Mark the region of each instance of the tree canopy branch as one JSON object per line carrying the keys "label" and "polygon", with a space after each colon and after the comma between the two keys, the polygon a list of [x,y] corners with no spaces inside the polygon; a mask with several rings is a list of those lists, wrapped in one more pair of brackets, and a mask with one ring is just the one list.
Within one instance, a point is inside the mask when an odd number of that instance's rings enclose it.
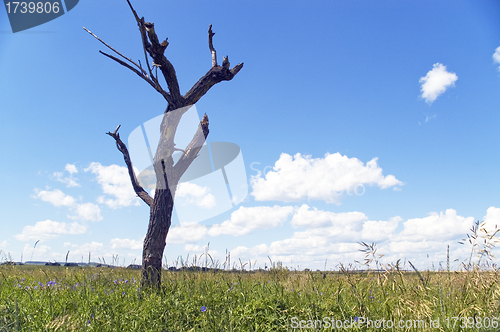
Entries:
{"label": "tree canopy branch", "polygon": [[107,47],[117,54],[133,64],[134,65],[141,70],[142,73],[147,76],[146,70],[145,72],[142,68],[142,67],[129,58],[125,56],[112,47],[101,39],[96,35],[86,28],[84,27],[82,28],[86,31],[102,43]]}
{"label": "tree canopy branch", "polygon": [[177,178],[180,179],[180,178],[191,164],[198,154],[202,147],[209,133],[209,121],[208,117],[205,113],[193,138],[184,151],[184,152],[174,167],[174,171]]}
{"label": "tree canopy branch", "polygon": [[147,205],[151,207],[154,201],[152,197],[147,193],[139,183],[134,172],[132,164],[128,150],[126,146],[122,141],[118,132],[120,125],[112,132],[108,132],[107,134],[115,139],[118,150],[123,154],[125,162],[127,166],[129,175],[135,192]]}
{"label": "tree canopy branch", "polygon": [[193,86],[184,96],[186,106],[194,104],[204,95],[205,95],[212,86],[223,81],[228,81],[232,80],[235,75],[240,71],[243,66],[243,62],[237,65],[232,69],[229,69],[229,61],[226,66],[221,66],[213,67],[201,78]]}
{"label": "tree canopy branch", "polygon": [[213,46],[213,37],[215,34],[212,30],[212,23],[211,25],[210,23],[208,32],[209,44],[209,48],[211,52],[212,56],[212,67],[214,67],[218,66],[217,61],[216,51]]}

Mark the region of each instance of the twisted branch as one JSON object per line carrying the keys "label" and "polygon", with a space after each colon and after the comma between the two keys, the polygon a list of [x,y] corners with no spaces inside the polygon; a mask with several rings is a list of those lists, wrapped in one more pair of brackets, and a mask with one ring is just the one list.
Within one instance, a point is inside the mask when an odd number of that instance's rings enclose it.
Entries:
{"label": "twisted branch", "polygon": [[136,193],[147,205],[151,207],[154,201],[152,197],[147,193],[139,183],[134,172],[132,164],[128,150],[126,146],[122,141],[118,132],[121,125],[118,126],[113,133],[109,132],[105,134],[107,134],[115,139],[117,148],[123,154],[125,162],[127,166],[129,175],[132,183],[133,188]]}

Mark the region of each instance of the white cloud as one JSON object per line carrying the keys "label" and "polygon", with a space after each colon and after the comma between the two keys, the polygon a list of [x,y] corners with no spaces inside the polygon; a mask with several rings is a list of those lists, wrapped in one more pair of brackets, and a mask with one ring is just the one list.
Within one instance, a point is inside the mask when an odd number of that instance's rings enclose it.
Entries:
{"label": "white cloud", "polygon": [[398,216],[389,219],[389,221],[366,221],[363,225],[362,236],[363,240],[368,241],[379,242],[384,241],[391,238],[393,234],[398,226],[399,222],[404,220]]}
{"label": "white cloud", "polygon": [[259,207],[241,207],[231,214],[231,218],[220,224],[213,225],[209,231],[209,236],[217,236],[222,234],[226,234],[235,236],[246,235],[258,229],[268,229],[280,226],[285,222],[289,215],[293,213],[294,208],[290,206],[283,207],[277,206],[272,207],[264,206]]}
{"label": "white cloud", "polygon": [[77,214],[74,216],[70,216],[71,219],[76,219],[88,221],[100,221],[103,219],[101,215],[99,206],[95,204],[91,203],[83,203],[85,204],[80,204],[76,205],[75,209]]}
{"label": "white cloud", "polygon": [[447,88],[454,85],[458,78],[456,74],[447,71],[445,66],[439,63],[433,64],[433,69],[428,72],[425,77],[420,78],[419,82],[422,83],[421,88],[422,95],[421,96],[426,102],[430,104],[436,100],[438,96],[445,92]]}
{"label": "white cloud", "polygon": [[167,240],[167,244],[176,244],[195,243],[203,238],[207,234],[207,230],[206,226],[198,225],[194,224],[194,225],[179,226],[171,227],[168,233]]}
{"label": "white cloud", "polygon": [[73,164],[66,164],[65,166],[65,170],[69,173],[71,174],[78,173],[78,171],[75,165]]}
{"label": "white cloud", "polygon": [[417,241],[409,241],[407,240],[390,242],[389,246],[391,252],[396,253],[403,253],[407,254],[409,253],[413,254],[418,253],[418,254],[423,253],[430,253],[438,251],[444,251],[446,248],[446,243],[443,241],[428,241],[424,239]]}
{"label": "white cloud", "polygon": [[76,187],[80,186],[76,180],[78,180],[71,176],[69,177],[64,177],[64,176],[62,172],[54,172],[53,175],[54,179],[59,182],[66,184],[67,187]]}
{"label": "white cloud", "polygon": [[25,245],[22,252],[23,252],[24,260],[27,261],[31,260],[35,261],[39,260],[46,261],[47,257],[51,255],[51,247],[50,247],[46,245],[38,244],[35,249],[32,244],[26,244]]}
{"label": "white cloud", "polygon": [[97,162],[92,162],[89,167],[85,169],[85,173],[89,171],[97,175],[97,181],[101,186],[104,194],[112,196],[114,198],[99,197],[98,203],[105,204],[111,208],[115,209],[132,205],[140,205],[139,199],[134,191],[129,178],[128,171],[126,167],[116,165],[104,166]]}
{"label": "white cloud", "polygon": [[74,178],[73,175],[74,174],[78,173],[78,171],[75,165],[71,164],[66,164],[65,169],[69,174],[70,175],[66,178],[62,172],[55,172],[53,173],[53,177],[55,180],[60,182],[66,184],[67,187],[76,187],[80,186],[77,181],[78,179]]}
{"label": "white cloud", "polygon": [[8,241],[6,240],[4,240],[0,242],[0,249],[5,249],[8,245]]}
{"label": "white cloud", "polygon": [[[443,212],[434,212],[423,218],[414,218],[404,221],[398,215],[387,220],[377,221],[370,220],[361,212],[335,213],[312,208],[304,204],[296,210],[291,222],[291,226],[306,228],[305,231],[295,231],[291,237],[269,243],[264,243],[251,247],[241,245],[231,250],[231,260],[235,262],[240,258],[244,261],[258,260],[262,266],[264,262],[268,263],[268,255],[274,262],[280,261],[287,266],[294,268],[298,266],[312,268],[324,268],[325,262],[328,262],[328,268],[336,267],[339,262],[352,263],[356,260],[363,261],[364,253],[360,252],[361,247],[358,242],[377,242],[378,253],[386,255],[379,261],[384,264],[394,263],[399,259],[409,259],[415,264],[424,268],[432,268],[432,263],[437,268],[446,261],[446,247],[450,245],[452,258],[467,258],[470,253],[466,248],[458,245],[458,241],[467,235],[474,221],[474,217],[465,217],[458,215],[455,210],[449,209]],[[490,207],[484,218],[487,228],[500,223],[500,208]],[[400,225],[404,229],[396,234]]]}
{"label": "white cloud", "polygon": [[51,190],[53,191],[35,189],[35,193],[37,198],[39,198],[43,201],[48,202],[58,207],[61,206],[71,206],[75,203],[75,199],[69,195],[65,195],[61,190],[57,189]]}
{"label": "white cloud", "polygon": [[15,235],[15,238],[20,241],[28,241],[47,240],[59,237],[63,235],[69,234],[73,235],[78,234],[82,234],[86,232],[87,227],[76,222],[69,224],[48,220],[38,222],[33,226],[25,226],[21,234]]}
{"label": "white cloud", "polygon": [[[479,231],[479,235],[482,236],[486,236],[487,234],[491,235],[495,233],[496,230],[500,229],[500,208],[498,208],[491,206],[493,207],[488,208],[486,214],[483,218],[483,223],[481,228]],[[499,236],[500,232],[496,234]]]}
{"label": "white cloud", "polygon": [[143,241],[132,240],[128,239],[123,239],[115,238],[110,241],[112,249],[126,249],[137,250],[142,249],[143,245]]}
{"label": "white cloud", "polygon": [[391,187],[402,186],[402,182],[396,179],[393,175],[383,176],[382,170],[377,164],[377,157],[365,164],[356,158],[349,158],[338,153],[332,154],[326,154],[324,158],[313,158],[297,154],[293,157],[283,152],[271,171],[263,177],[259,174],[250,178],[253,189],[252,194],[257,201],[264,201],[277,200],[286,202],[299,201],[305,199],[323,200],[329,203],[340,204],[340,200],[343,194],[364,195],[365,185],[376,185],[383,189]]}
{"label": "white cloud", "polygon": [[[500,64],[500,46],[496,48],[495,52],[492,57],[493,57],[494,64],[495,63]],[[500,65],[498,68],[499,72],[500,70]]]}
{"label": "white cloud", "polygon": [[202,246],[193,244],[187,244],[184,246],[184,250],[188,252],[191,252],[204,253],[205,251],[206,246]]}
{"label": "white cloud", "polygon": [[311,211],[309,205],[303,204],[297,211],[292,218],[291,225],[294,227],[301,227],[312,228],[333,226],[356,225],[356,229],[364,221],[368,219],[362,212],[358,212],[335,213],[328,211],[321,211],[314,207]]}
{"label": "white cloud", "polygon": [[208,192],[211,190],[207,187],[203,187],[189,182],[184,182],[179,184],[176,193],[176,198],[181,200],[176,200],[176,203],[185,204],[193,204],[199,207],[206,209],[211,209],[216,205],[216,201],[214,196]]}
{"label": "white cloud", "polygon": [[473,224],[474,218],[472,217],[465,217],[457,215],[457,212],[453,209],[448,209],[444,212],[439,213],[433,212],[427,217],[410,219],[404,222],[404,230],[399,234],[402,240],[419,241],[427,240],[444,241],[456,239],[465,235]]}
{"label": "white cloud", "polygon": [[[112,253],[106,251],[103,243],[94,241],[90,243],[85,243],[82,245],[76,246],[70,253],[68,257],[68,261],[80,261],[83,255],[84,261],[88,261],[89,255],[90,252],[90,261],[96,261],[99,259],[96,257],[108,257],[108,258],[112,257]],[[65,259],[66,252],[63,257],[59,254],[60,259]],[[112,263],[109,259],[107,263]]]}
{"label": "white cloud", "polygon": [[99,206],[92,203],[77,204],[75,199],[71,196],[64,194],[61,190],[57,189],[51,191],[47,190],[43,190],[35,189],[35,197],[39,198],[43,201],[48,202],[52,204],[57,207],[65,206],[70,208],[76,212],[76,215],[68,216],[72,219],[82,220],[89,221],[98,221],[102,220]]}

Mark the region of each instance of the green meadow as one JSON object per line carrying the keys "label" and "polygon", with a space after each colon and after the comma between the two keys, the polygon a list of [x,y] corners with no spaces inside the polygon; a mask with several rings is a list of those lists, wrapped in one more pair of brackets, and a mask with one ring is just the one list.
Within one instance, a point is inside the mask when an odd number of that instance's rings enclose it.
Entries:
{"label": "green meadow", "polygon": [[486,271],[477,268],[456,272],[404,271],[396,265],[385,267],[384,271],[371,272],[350,270],[346,268],[333,272],[291,271],[276,265],[268,271],[233,271],[211,270],[206,272],[185,270],[163,272],[161,289],[142,288],[140,284],[140,271],[121,268],[40,267],[3,265],[0,269],[0,331],[334,331],[498,331],[500,327],[500,273],[494,270]]}
{"label": "green meadow", "polygon": [[[380,264],[376,244],[360,243],[365,262],[357,262],[357,268],[343,266],[337,271],[294,271],[270,260],[270,270],[247,271],[242,263],[239,270],[225,270],[216,262],[204,271],[196,265],[196,257],[190,266],[183,261],[181,269],[163,271],[161,287],[142,287],[140,280],[142,271],[117,267],[77,267],[21,265],[7,264],[0,265],[0,332],[7,331],[500,331],[500,271],[493,262],[495,258],[492,253],[498,241],[498,228],[489,233],[478,220],[461,244],[470,246],[470,255],[457,271],[450,271],[449,246],[446,270],[432,271],[420,271],[411,263]],[[367,268],[360,271],[359,266]]]}

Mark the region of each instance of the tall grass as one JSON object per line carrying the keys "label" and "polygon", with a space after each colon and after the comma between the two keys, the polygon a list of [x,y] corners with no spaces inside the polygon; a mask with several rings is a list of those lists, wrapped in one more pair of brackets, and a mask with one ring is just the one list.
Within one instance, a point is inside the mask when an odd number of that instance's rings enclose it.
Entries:
{"label": "tall grass", "polygon": [[[127,269],[43,267],[2,266],[0,270],[0,331],[290,331],[292,317],[306,321],[322,320],[326,317],[345,320],[363,317],[375,320],[440,320],[443,327],[447,318],[458,317],[479,319],[499,317],[500,273],[475,270],[460,272],[422,272],[422,280],[416,273],[404,272],[395,265],[383,272],[356,272],[344,268],[339,272],[297,272],[282,268],[275,268],[268,272],[228,272],[218,271],[202,272],[184,271],[163,273],[163,283],[160,289],[141,289],[138,280],[140,272]],[[457,326],[443,331],[461,331]],[[367,330],[365,326],[357,330]]]}
{"label": "tall grass", "polygon": [[[245,264],[241,263],[241,271],[208,270],[204,272],[185,269],[163,272],[162,286],[158,289],[142,288],[139,283],[140,271],[121,268],[72,268],[49,266],[45,267],[0,265],[0,331],[294,331],[334,330],[325,325],[325,318],[330,322],[372,320],[372,325],[360,324],[337,330],[376,331],[495,331],[500,329],[500,272],[492,267],[492,237],[483,239],[479,233],[482,224],[476,223],[469,237],[473,255],[464,263],[462,271],[419,271],[414,267],[409,271],[398,263],[382,265],[375,244],[362,243],[366,267],[375,262],[376,270],[361,271],[341,265],[340,271],[292,271],[273,261],[269,271],[244,272]],[[410,322],[402,327],[375,326],[377,321]],[[438,326],[431,327],[428,322],[440,320]],[[411,322],[426,322],[422,327]]]}

